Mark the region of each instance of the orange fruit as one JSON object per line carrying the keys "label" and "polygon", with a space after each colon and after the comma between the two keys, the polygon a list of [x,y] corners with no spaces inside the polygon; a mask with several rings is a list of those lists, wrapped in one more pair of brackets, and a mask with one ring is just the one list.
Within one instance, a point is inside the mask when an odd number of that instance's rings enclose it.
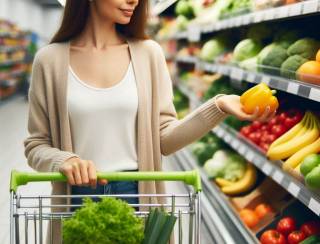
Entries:
{"label": "orange fruit", "polygon": [[320,85],[320,62],[314,61],[308,61],[301,65],[297,71],[297,75],[300,80],[311,83]]}
{"label": "orange fruit", "polygon": [[257,215],[253,210],[244,208],[240,212],[240,217],[245,224],[250,228],[252,228],[258,224],[259,220],[258,216]]}
{"label": "orange fruit", "polygon": [[316,55],[316,61],[319,62],[320,62],[320,49],[319,49]]}
{"label": "orange fruit", "polygon": [[260,203],[262,204],[257,205],[255,209],[255,213],[257,214],[258,218],[262,219],[263,218],[269,213],[272,213],[273,211],[272,207],[269,205],[264,203]]}

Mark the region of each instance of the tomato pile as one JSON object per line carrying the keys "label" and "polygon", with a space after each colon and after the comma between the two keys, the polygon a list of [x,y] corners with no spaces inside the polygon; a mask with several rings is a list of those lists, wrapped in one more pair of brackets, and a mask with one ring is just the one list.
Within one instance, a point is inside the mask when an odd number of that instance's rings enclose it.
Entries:
{"label": "tomato pile", "polygon": [[312,220],[305,223],[301,225],[300,229],[296,228],[298,227],[296,221],[293,217],[283,217],[277,224],[276,229],[267,230],[261,235],[260,240],[261,244],[296,244],[300,243],[309,237],[314,236],[320,234],[320,221]]}
{"label": "tomato pile", "polygon": [[257,121],[255,121],[249,125],[242,127],[240,131],[241,134],[255,144],[265,152],[267,151],[272,142],[288,131],[290,129],[299,122],[300,122],[303,117],[303,113],[297,109],[290,109],[290,110],[282,112],[277,115],[268,122],[264,123]]}

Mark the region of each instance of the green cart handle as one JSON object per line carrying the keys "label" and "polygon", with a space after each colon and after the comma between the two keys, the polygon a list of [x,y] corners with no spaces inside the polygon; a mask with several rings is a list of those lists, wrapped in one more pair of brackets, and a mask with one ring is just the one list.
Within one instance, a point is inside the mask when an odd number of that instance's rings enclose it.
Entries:
{"label": "green cart handle", "polygon": [[[105,179],[109,181],[182,181],[189,185],[193,186],[195,192],[200,192],[202,188],[201,187],[201,178],[198,170],[193,170],[189,171],[180,172],[182,171],[164,172],[125,172],[97,172],[97,179]],[[68,179],[62,173],[56,172],[21,172],[14,170],[11,172],[10,191],[16,192],[18,187],[22,185],[25,185],[29,182],[52,181],[65,181]]]}

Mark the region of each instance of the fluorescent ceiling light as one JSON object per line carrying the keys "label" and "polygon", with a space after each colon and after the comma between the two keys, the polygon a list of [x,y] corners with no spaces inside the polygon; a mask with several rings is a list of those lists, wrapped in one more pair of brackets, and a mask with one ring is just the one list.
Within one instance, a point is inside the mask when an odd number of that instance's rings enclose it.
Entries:
{"label": "fluorescent ceiling light", "polygon": [[65,6],[66,0],[58,0],[59,3],[63,6]]}

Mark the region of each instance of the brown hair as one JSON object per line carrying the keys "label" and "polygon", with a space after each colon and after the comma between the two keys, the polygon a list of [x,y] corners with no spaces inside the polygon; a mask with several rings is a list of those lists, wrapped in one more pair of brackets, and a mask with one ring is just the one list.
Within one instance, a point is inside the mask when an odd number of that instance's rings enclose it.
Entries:
{"label": "brown hair", "polygon": [[[89,0],[67,0],[65,6],[64,13],[61,25],[59,29],[52,39],[50,43],[70,41],[73,38],[79,35],[83,30],[87,21],[89,14]],[[129,24],[125,25],[116,24],[117,31],[128,38],[141,39],[147,39],[145,32],[145,28],[147,19],[148,7],[148,0],[139,0],[139,3],[134,12]]]}

